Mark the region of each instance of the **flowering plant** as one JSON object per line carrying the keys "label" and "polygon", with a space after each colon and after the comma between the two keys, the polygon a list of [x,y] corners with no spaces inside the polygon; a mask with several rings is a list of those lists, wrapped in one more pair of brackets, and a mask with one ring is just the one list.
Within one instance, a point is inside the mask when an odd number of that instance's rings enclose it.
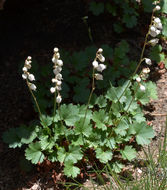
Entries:
{"label": "flowering plant", "polygon": [[[123,167],[122,161],[126,160],[130,161],[136,157],[136,150],[133,143],[140,145],[147,145],[154,136],[154,132],[151,126],[147,125],[145,118],[140,106],[147,104],[150,98],[156,98],[156,86],[151,82],[144,82],[148,77],[150,70],[149,66],[153,63],[150,59],[144,57],[144,53],[146,45],[150,45],[154,46],[158,42],[158,38],[150,39],[150,36],[155,37],[159,34],[162,28],[160,20],[153,14],[161,8],[157,5],[154,9],[149,30],[146,36],[139,63],[130,79],[126,81],[116,88],[110,82],[110,86],[105,95],[101,95],[93,101],[93,96],[98,80],[103,81],[105,77],[102,73],[108,69],[102,47],[97,50],[95,58],[92,62],[93,69],[92,74],[92,82],[91,91],[89,96],[87,105],[63,104],[63,100],[61,94],[63,79],[62,70],[63,72],[63,62],[60,58],[59,48],[54,48],[54,54],[52,60],[54,77],[52,80],[53,85],[50,89],[51,94],[54,94],[54,107],[52,115],[44,115],[41,110],[35,95],[37,88],[32,82],[36,80],[33,74],[29,73],[31,66],[31,57],[27,57],[23,70],[22,78],[25,79],[29,89],[34,99],[39,115],[39,121],[30,124],[30,126],[22,126],[5,132],[3,136],[4,141],[9,144],[10,148],[20,147],[25,144],[26,145],[25,154],[26,159],[31,161],[34,164],[42,163],[46,160],[53,162],[57,162],[63,169],[65,175],[69,177],[76,177],[80,172],[80,168],[89,166],[94,167],[97,163],[102,165],[110,162],[113,170],[119,173]],[[140,66],[143,62],[146,66],[137,74]],[[119,60],[123,58],[123,52],[119,56]],[[126,47],[126,42],[121,43]],[[58,104],[57,109],[55,104]],[[119,52],[117,48],[116,53]]]}

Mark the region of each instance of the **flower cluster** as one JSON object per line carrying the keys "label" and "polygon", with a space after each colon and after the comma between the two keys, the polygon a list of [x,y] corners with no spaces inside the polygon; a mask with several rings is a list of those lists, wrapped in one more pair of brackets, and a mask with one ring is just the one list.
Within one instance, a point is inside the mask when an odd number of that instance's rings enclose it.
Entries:
{"label": "flower cluster", "polygon": [[[161,33],[162,28],[162,24],[160,18],[156,17],[153,17],[153,23],[150,28],[149,33],[152,37],[155,37]],[[156,38],[157,39],[153,39],[150,43],[154,45],[157,43],[158,43],[158,39]],[[154,11],[157,11],[161,9],[159,5],[156,5],[155,9],[154,7]]]}
{"label": "flower cluster", "polygon": [[[160,34],[162,29],[162,25],[161,20],[157,17],[153,17],[153,22],[151,23],[154,23],[150,26],[149,30],[149,34],[153,37],[155,37]],[[141,84],[142,79],[145,80],[148,76],[149,72],[150,74],[150,69],[148,67],[144,67],[140,75],[136,78],[136,80],[139,84],[141,90],[144,91],[146,90],[145,86]],[[155,39],[151,39],[148,43],[152,45],[153,46],[155,46],[159,41],[159,39],[157,38],[153,38]],[[147,58],[144,58],[145,62],[148,66],[152,65],[152,63],[151,59]],[[160,6],[156,4],[156,8],[155,6],[154,11],[158,11],[162,8]]]}
{"label": "flower cluster", "polygon": [[61,103],[62,99],[61,94],[60,96],[60,92],[62,89],[61,84],[62,86],[62,80],[63,80],[61,72],[62,70],[63,62],[60,58],[59,48],[58,50],[58,48],[54,48],[54,54],[52,60],[53,64],[54,64],[53,68],[53,72],[55,75],[56,76],[52,79],[52,83],[56,84],[55,85],[55,86],[50,88],[50,91],[51,93],[55,93],[57,90],[58,96],[56,97],[56,101],[57,103]]}
{"label": "flower cluster", "polygon": [[[92,63],[93,66],[95,70],[102,73],[102,71],[106,69],[106,65],[102,64],[105,60],[105,57],[102,55],[103,49],[101,48],[100,47],[96,53],[96,56],[93,62]],[[94,77],[95,77],[96,80],[103,80],[103,75],[99,73],[95,73]],[[100,62],[102,63],[99,63]]]}
{"label": "flower cluster", "polygon": [[28,71],[31,67],[32,60],[31,56],[28,56],[26,60],[25,59],[25,63],[24,66],[22,70],[23,70],[22,78],[26,80],[27,80],[28,84],[28,85],[30,88],[30,89],[35,91],[36,89],[36,85],[30,82],[35,81],[35,79],[34,75],[28,72]]}

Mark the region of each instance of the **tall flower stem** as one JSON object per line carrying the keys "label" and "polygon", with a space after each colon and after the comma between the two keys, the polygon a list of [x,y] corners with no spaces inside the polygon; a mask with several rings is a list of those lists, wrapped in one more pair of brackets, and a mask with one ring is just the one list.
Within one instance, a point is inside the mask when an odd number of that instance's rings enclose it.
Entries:
{"label": "tall flower stem", "polygon": [[85,114],[83,122],[83,126],[84,125],[87,114],[88,109],[92,96],[95,89],[95,70],[93,67],[93,70],[92,74],[93,72],[92,77],[92,87],[91,92],[89,96],[88,102],[86,108]]}
{"label": "tall flower stem", "polygon": [[54,104],[53,117],[55,116],[56,108],[56,94],[57,94],[55,90],[54,97]]}
{"label": "tall flower stem", "polygon": [[[136,74],[144,59],[143,58],[145,50],[147,43],[148,38],[150,29],[151,24],[152,26],[154,12],[153,10],[151,18],[151,22],[149,26],[149,29],[145,37],[144,43],[140,57],[139,62],[135,70],[132,75],[132,76],[129,81],[127,85],[121,95],[118,99],[118,103],[119,102],[126,91],[130,85],[132,81],[135,74]],[[109,111],[109,116],[111,112],[111,106],[112,106],[111,104]]]}
{"label": "tall flower stem", "polygon": [[35,96],[30,87],[28,80],[26,78],[27,85],[32,96],[36,105],[38,111],[40,116],[42,116],[42,115],[39,105]]}

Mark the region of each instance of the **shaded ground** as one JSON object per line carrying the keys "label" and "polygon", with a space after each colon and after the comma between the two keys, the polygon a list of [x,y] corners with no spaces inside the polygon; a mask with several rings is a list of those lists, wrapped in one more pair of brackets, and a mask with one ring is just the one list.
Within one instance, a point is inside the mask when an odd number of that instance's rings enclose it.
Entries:
{"label": "shaded ground", "polygon": [[[4,10],[0,12],[0,24],[1,28],[0,35],[1,62],[0,69],[0,79],[1,83],[0,88],[1,93],[0,98],[1,105],[0,110],[0,135],[7,129],[11,127],[16,127],[27,122],[36,116],[33,110],[30,96],[22,78],[18,73],[18,69],[20,62],[24,60],[27,55],[31,55],[34,58],[45,63],[49,61],[52,55],[52,49],[56,46],[70,50],[76,50],[91,44],[91,42],[88,36],[88,30],[82,19],[85,16],[87,16],[87,8],[82,0],[73,0],[72,2],[67,0],[62,1],[58,0],[55,2],[51,0],[36,0],[22,1],[18,0],[12,1],[8,0],[5,5]],[[48,182],[47,187],[53,187],[53,183],[50,174],[50,179],[46,176],[41,176],[35,169],[28,173],[21,171],[19,161],[24,152],[19,149],[14,150],[9,149],[0,139],[0,190],[11,190],[29,188],[34,186],[34,190]],[[151,104],[154,108],[147,113],[151,116],[151,120],[156,132],[156,137],[153,141],[152,146],[156,149],[159,140],[164,137],[160,127],[164,126],[165,116],[156,114],[165,114],[167,111],[166,102],[167,104],[167,79],[167,73],[160,73],[160,79],[158,76],[157,84],[159,97],[157,101],[152,101]],[[89,20],[95,43],[115,43],[120,40],[116,35],[114,36],[107,23],[111,19],[108,17],[102,17],[98,22],[94,16]],[[123,36],[130,39],[134,32],[132,32]],[[159,68],[155,72],[155,76],[159,75]]]}

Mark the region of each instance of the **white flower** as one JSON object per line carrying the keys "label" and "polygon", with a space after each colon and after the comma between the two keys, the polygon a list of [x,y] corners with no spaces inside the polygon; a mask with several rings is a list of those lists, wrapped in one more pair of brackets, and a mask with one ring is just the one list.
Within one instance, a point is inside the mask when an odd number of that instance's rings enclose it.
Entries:
{"label": "white flower", "polygon": [[34,81],[35,79],[34,75],[32,74],[30,74],[29,73],[28,78],[30,81]]}
{"label": "white flower", "polygon": [[106,70],[106,65],[102,64],[99,64],[97,68],[96,67],[97,71],[102,72],[105,68]]}
{"label": "white flower", "polygon": [[158,11],[162,8],[158,5],[157,5],[154,10],[157,11]]}
{"label": "white flower", "polygon": [[157,28],[162,30],[163,26],[162,27],[162,23],[160,23],[156,24],[156,26]]}
{"label": "white flower", "polygon": [[62,71],[62,67],[56,66],[54,70],[53,69],[53,73],[56,75],[58,74]]}
{"label": "white flower", "polygon": [[56,47],[54,49],[55,54],[56,53],[60,50]]}
{"label": "white flower", "polygon": [[160,39],[156,38],[149,41],[149,43],[153,46],[154,46],[160,41],[158,40]]}
{"label": "white flower", "polygon": [[25,74],[22,74],[22,78],[25,79],[27,79],[27,74],[23,73]]}
{"label": "white flower", "polygon": [[153,37],[155,37],[161,33],[161,31],[157,29],[153,26],[151,27],[153,27],[152,30],[150,28],[150,35]]}
{"label": "white flower", "polygon": [[33,57],[29,56],[28,55],[27,60],[31,60],[32,58]]}
{"label": "white flower", "polygon": [[154,23],[159,24],[157,23],[161,23],[161,21],[157,16],[154,20]]}
{"label": "white flower", "polygon": [[98,63],[95,59],[92,63],[93,67],[96,68],[98,67]]}
{"label": "white flower", "polygon": [[139,77],[137,77],[136,80],[137,82],[141,82],[141,78]]}
{"label": "white flower", "polygon": [[140,84],[140,89],[141,91],[145,91],[146,90],[145,86],[141,85]]}
{"label": "white flower", "polygon": [[61,60],[57,60],[57,65],[61,67],[63,66],[63,61]]}
{"label": "white flower", "polygon": [[53,78],[52,81],[52,83],[56,83],[57,81],[57,79]]}
{"label": "white flower", "polygon": [[56,75],[56,79],[59,80],[63,80],[62,76],[63,75],[59,73]]}
{"label": "white flower", "polygon": [[142,72],[145,74],[148,74],[150,71],[150,69],[148,68],[143,68]]}
{"label": "white flower", "polygon": [[62,89],[61,86],[56,86],[56,90],[59,91],[63,90]]}
{"label": "white flower", "polygon": [[150,29],[150,31],[154,31],[155,32],[156,31],[156,27],[155,26],[151,26]]}
{"label": "white flower", "polygon": [[60,53],[58,52],[54,54],[55,58],[59,59],[60,57]]}
{"label": "white flower", "polygon": [[102,55],[100,54],[96,57],[100,60],[98,61],[104,62],[105,61],[105,57]]}
{"label": "white flower", "polygon": [[56,84],[58,85],[56,86],[60,86],[62,83],[62,81],[57,80]]}
{"label": "white flower", "polygon": [[98,53],[102,53],[103,51],[102,47],[101,49],[100,47],[98,50]]}
{"label": "white flower", "polygon": [[147,58],[145,58],[145,60],[146,64],[151,65],[152,65],[151,59]]}
{"label": "white flower", "polygon": [[52,61],[55,65],[57,63],[57,59],[54,57],[53,56]]}
{"label": "white flower", "polygon": [[59,94],[56,98],[56,101],[57,103],[61,103],[62,99],[62,98]]}
{"label": "white flower", "polygon": [[161,31],[157,29],[156,32],[158,36],[161,32]]}
{"label": "white flower", "polygon": [[102,75],[97,73],[96,75],[95,73],[95,79],[98,80],[103,80],[103,76]]}
{"label": "white flower", "polygon": [[27,72],[28,68],[27,70],[27,67],[23,67],[22,71],[23,70],[25,72]]}
{"label": "white flower", "polygon": [[31,83],[30,86],[31,90],[34,90],[35,92],[36,88],[36,85]]}
{"label": "white flower", "polygon": [[51,93],[55,93],[55,89],[56,91],[55,87],[51,87],[50,90]]}

